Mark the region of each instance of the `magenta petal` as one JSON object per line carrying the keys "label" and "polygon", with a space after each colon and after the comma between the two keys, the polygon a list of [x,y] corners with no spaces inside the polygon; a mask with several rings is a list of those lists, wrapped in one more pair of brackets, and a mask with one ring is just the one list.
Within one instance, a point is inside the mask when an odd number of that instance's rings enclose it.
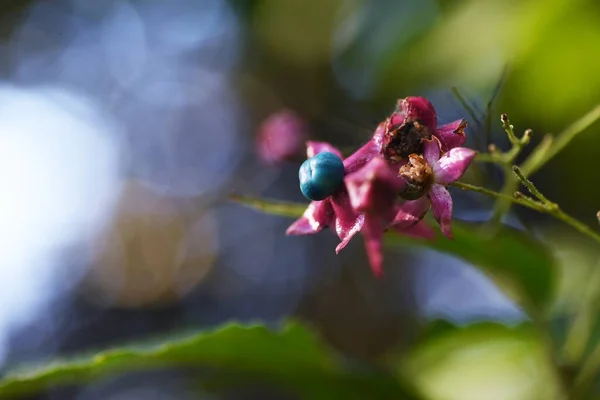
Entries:
{"label": "magenta petal", "polygon": [[410,120],[418,120],[431,129],[435,130],[437,126],[437,117],[435,109],[429,100],[423,97],[416,97],[412,96],[398,101],[398,105],[397,108]]}
{"label": "magenta petal", "polygon": [[383,234],[383,229],[380,218],[369,216],[367,216],[362,230],[366,250],[370,263],[372,271],[375,277],[381,277],[383,272],[382,268],[383,260],[383,246],[382,242]]}
{"label": "magenta petal", "polygon": [[422,221],[418,222],[410,227],[403,229],[396,229],[399,233],[415,238],[420,239],[433,240],[435,237],[435,233],[431,227]]}
{"label": "magenta petal", "polygon": [[438,184],[434,184],[431,189],[429,195],[431,199],[433,213],[435,218],[440,225],[442,233],[448,238],[452,239],[451,224],[453,203],[451,196],[447,189],[443,186]]}
{"label": "magenta petal", "polygon": [[423,219],[431,205],[431,201],[425,196],[418,199],[404,202],[402,205],[397,208],[397,213],[391,225],[395,228],[402,230],[411,227]]}
{"label": "magenta petal", "polygon": [[433,170],[435,182],[443,185],[447,185],[459,179],[464,174],[476,155],[476,151],[468,148],[460,147],[452,149],[442,156],[433,167]]}
{"label": "magenta petal", "polygon": [[376,143],[374,139],[371,139],[364,145],[354,152],[354,153],[344,160],[345,172],[349,174],[361,168],[377,155],[379,154],[380,146],[382,145]]}
{"label": "magenta petal", "polygon": [[406,116],[403,111],[399,110],[391,114],[387,125],[388,129],[394,127],[400,126],[400,125],[404,124],[405,120],[406,120]]}
{"label": "magenta petal", "polygon": [[423,154],[428,164],[432,167],[435,165],[440,158],[441,148],[440,150],[441,144],[436,138],[432,137],[432,139],[423,141],[424,152]]}
{"label": "magenta petal", "polygon": [[333,212],[333,208],[329,199],[321,201],[314,201],[310,203],[302,217],[289,226],[285,233],[288,235],[305,235],[317,233],[330,225],[333,220],[334,215]]}
{"label": "magenta petal", "polygon": [[382,148],[387,126],[387,121],[382,121],[377,127],[371,139],[376,148],[377,152],[380,152]]}
{"label": "magenta petal", "polygon": [[393,217],[395,204],[397,200],[398,194],[406,184],[405,180],[397,175],[397,167],[393,167],[381,157],[375,157],[362,168],[346,176],[345,181],[351,202],[352,206],[356,211],[374,214],[384,218],[389,218]]}
{"label": "magenta petal", "polygon": [[306,141],[307,151],[307,157],[310,158],[320,153],[325,152],[330,152],[335,154],[342,159],[342,155],[341,151],[332,145],[326,142],[312,141]]}
{"label": "magenta petal", "polygon": [[460,119],[444,125],[440,126],[435,132],[435,134],[440,140],[442,144],[442,150],[447,151],[453,148],[462,146],[466,139],[464,131],[467,125],[467,121],[464,119]]}
{"label": "magenta petal", "polygon": [[364,221],[364,215],[356,212],[352,207],[350,201],[347,191],[343,188],[330,197],[330,199],[335,215],[334,219],[336,232],[341,241],[341,242],[336,248],[336,254],[345,247],[352,238],[355,235],[362,229]]}

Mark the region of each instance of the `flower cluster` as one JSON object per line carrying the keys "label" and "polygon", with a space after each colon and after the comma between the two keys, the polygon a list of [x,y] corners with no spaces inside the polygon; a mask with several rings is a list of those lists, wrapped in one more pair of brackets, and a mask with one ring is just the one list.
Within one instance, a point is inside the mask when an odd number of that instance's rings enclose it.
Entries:
{"label": "flower cluster", "polygon": [[[387,119],[379,124],[370,140],[343,161],[344,171],[343,183],[327,198],[310,203],[303,216],[292,224],[287,230],[287,235],[299,235],[314,234],[329,226],[336,232],[341,241],[336,249],[336,253],[343,249],[357,232],[362,232],[373,273],[379,277],[382,273],[382,239],[385,231],[391,229],[404,234],[430,239],[434,236],[430,228],[421,221],[430,208],[444,235],[451,239],[452,200],[446,186],[462,176],[476,155],[474,150],[461,147],[465,140],[466,120],[462,119],[438,127],[435,109],[427,99],[420,97],[408,97],[398,101],[396,109]],[[308,141],[307,146],[307,155],[309,159],[320,153],[328,152],[342,159],[342,154],[336,147],[324,142]]]}

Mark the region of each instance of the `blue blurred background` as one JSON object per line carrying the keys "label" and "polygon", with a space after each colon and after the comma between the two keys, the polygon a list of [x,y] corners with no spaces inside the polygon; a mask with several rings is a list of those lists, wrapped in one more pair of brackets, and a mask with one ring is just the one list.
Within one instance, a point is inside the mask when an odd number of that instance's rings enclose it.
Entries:
{"label": "blue blurred background", "polygon": [[[518,129],[532,128],[534,143],[546,132],[556,133],[600,101],[600,3],[590,0],[374,0],[207,0],[135,1],[43,0],[3,2],[0,8],[0,233],[0,365],[37,360],[183,328],[212,326],[231,319],[277,322],[290,314],[310,322],[330,344],[349,357],[370,360],[392,349],[410,345],[423,319],[443,317],[459,322],[484,319],[514,322],[524,318],[521,312],[479,272],[458,260],[432,253],[395,250],[386,255],[386,280],[378,281],[371,276],[360,240],[356,240],[338,257],[334,253],[336,238],[326,231],[314,237],[286,237],[284,233],[291,220],[260,214],[225,201],[231,191],[302,202],[297,180],[297,162],[265,166],[255,152],[255,136],[263,119],[284,108],[293,109],[307,121],[310,136],[344,147],[359,146],[402,96],[419,95],[430,97],[442,122],[469,116],[450,91],[455,86],[483,113],[500,81],[502,88],[492,108],[493,140],[501,147],[508,145],[499,128],[499,113],[508,112]],[[600,156],[598,125],[581,136],[534,178],[542,191],[584,222],[595,225],[600,196],[593,160]],[[148,377],[124,377],[83,388],[48,393],[45,398],[108,399],[188,399],[186,373],[171,371],[150,376],[156,389],[148,389]],[[457,217],[472,220],[486,219],[489,201],[457,192]],[[519,210],[508,222],[562,234],[546,218]],[[468,145],[482,149],[486,143],[482,127],[471,121]],[[487,187],[499,188],[499,174],[488,170]]]}

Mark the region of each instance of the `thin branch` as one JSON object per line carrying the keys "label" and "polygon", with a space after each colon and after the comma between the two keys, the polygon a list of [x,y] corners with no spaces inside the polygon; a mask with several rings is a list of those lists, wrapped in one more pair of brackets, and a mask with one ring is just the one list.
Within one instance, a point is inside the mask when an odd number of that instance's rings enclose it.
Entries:
{"label": "thin branch", "polygon": [[557,207],[557,209],[553,211],[549,211],[549,213],[558,219],[566,223],[576,229],[581,233],[586,235],[599,243],[600,243],[600,234],[595,230],[594,230],[587,225],[572,217]]}
{"label": "thin branch", "polygon": [[568,145],[576,136],[584,131],[599,119],[600,119],[600,105],[598,105],[588,113],[568,127],[559,135],[556,138],[553,145],[541,154],[536,153],[544,151],[538,147],[529,158],[530,160],[523,165],[526,166],[525,171],[529,174],[536,172]]}
{"label": "thin branch", "polygon": [[567,214],[556,205],[554,207],[550,207],[546,204],[536,201],[521,194],[514,197],[509,196],[504,193],[499,193],[485,188],[472,185],[461,182],[456,182],[451,185],[462,189],[480,193],[500,199],[509,204],[513,203],[521,205],[539,212],[549,214],[569,225],[583,234],[600,243],[600,234],[585,224]]}
{"label": "thin branch", "polygon": [[518,204],[528,208],[533,209],[540,212],[546,212],[548,211],[542,204],[531,199],[526,197],[515,197],[511,196],[481,187],[457,181],[450,185],[459,188],[463,190],[475,192],[499,199],[502,199],[510,203]]}
{"label": "thin branch", "polygon": [[496,163],[498,162],[497,159],[490,154],[486,153],[478,153],[475,159],[476,162],[485,163]]}
{"label": "thin branch", "polygon": [[501,120],[503,128],[507,134],[508,137],[510,141],[513,146],[517,146],[520,144],[520,140],[519,140],[514,132],[514,126],[511,124],[507,114],[503,113],[501,116]]}
{"label": "thin branch", "polygon": [[481,126],[481,122],[474,109],[473,108],[466,100],[459,91],[457,87],[452,87],[451,90],[452,93],[456,98],[461,105],[467,112],[474,122],[476,124]]}
{"label": "thin branch", "polygon": [[508,65],[505,65],[499,80],[494,90],[490,99],[487,104],[486,111],[484,119],[484,129],[485,135],[486,145],[489,145],[491,141],[492,125],[491,127],[492,115],[492,108],[494,103],[499,95],[506,80],[508,72]]}
{"label": "thin branch", "polygon": [[532,174],[535,170],[540,169],[536,166],[541,164],[551,148],[554,141],[554,137],[549,134],[545,134],[537,146],[532,152],[527,159],[522,165],[522,170],[528,174]]}
{"label": "thin branch", "polygon": [[[495,156],[498,164],[502,166],[505,178],[505,181],[502,190],[502,194],[509,196],[517,190],[519,181],[511,172],[513,163],[520,153],[523,147],[529,143],[531,135],[531,130],[527,130],[521,138],[518,138],[514,131],[514,126],[511,124],[507,114],[502,114],[501,119],[502,125],[512,145],[511,149],[505,153],[496,152]],[[510,203],[501,199],[496,202],[490,223],[495,226],[499,225],[503,217],[510,210]]]}
{"label": "thin branch", "polygon": [[541,202],[550,208],[556,207],[556,204],[548,200],[537,188],[525,175],[519,167],[515,165],[511,168],[517,177],[533,196],[534,196]]}

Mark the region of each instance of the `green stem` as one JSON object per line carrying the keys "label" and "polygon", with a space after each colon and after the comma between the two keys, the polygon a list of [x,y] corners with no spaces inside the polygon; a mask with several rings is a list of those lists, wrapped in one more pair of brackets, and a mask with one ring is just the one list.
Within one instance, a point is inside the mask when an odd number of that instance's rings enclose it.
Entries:
{"label": "green stem", "polygon": [[534,196],[541,202],[550,208],[556,207],[556,204],[549,201],[525,175],[519,167],[515,165],[511,168],[517,177],[533,196]]}
{"label": "green stem", "polygon": [[522,165],[522,169],[525,173],[530,174],[536,171],[540,167],[535,167],[541,164],[552,146],[554,138],[551,134],[546,134],[527,159]]}
{"label": "green stem", "polygon": [[544,213],[548,211],[546,207],[542,204],[526,197],[520,197],[516,198],[512,196],[502,193],[497,192],[481,187],[457,181],[451,184],[453,186],[467,191],[471,191],[484,194],[491,197],[504,200],[509,203],[513,203],[518,204],[531,209]]}
{"label": "green stem", "polygon": [[524,170],[529,174],[536,172],[568,145],[577,135],[585,130],[599,119],[600,119],[600,105],[598,105],[588,113],[568,127],[559,135],[557,137],[552,146],[545,150],[539,146],[534,151],[529,158],[528,162],[524,163]]}
{"label": "green stem", "polygon": [[554,210],[549,212],[549,214],[571,226],[583,234],[586,235],[600,244],[600,234],[585,224],[567,214],[558,207]]}
{"label": "green stem", "polygon": [[515,146],[517,146],[520,142],[520,140],[519,140],[514,132],[514,127],[510,122],[507,114],[503,114],[502,113],[501,118],[502,125],[511,143]]}
{"label": "green stem", "polygon": [[[495,153],[495,157],[498,161],[498,164],[503,167],[505,181],[501,193],[505,196],[511,196],[517,190],[519,182],[511,172],[512,165],[524,146],[530,142],[531,131],[527,130],[522,138],[518,138],[514,131],[514,126],[511,124],[507,114],[502,114],[501,119],[502,125],[512,145],[511,149],[505,153]],[[509,211],[511,203],[503,199],[499,199],[495,204],[492,217],[490,220],[490,225],[498,227],[500,224],[504,215]]]}
{"label": "green stem", "polygon": [[[451,91],[461,105],[467,112],[476,125],[481,126],[481,122],[474,109],[467,101],[462,95],[459,91],[457,87],[451,87]],[[476,148],[480,148],[481,144],[478,136],[474,136]]]}
{"label": "green stem", "polygon": [[476,162],[485,163],[496,163],[497,161],[496,159],[489,154],[485,153],[478,153],[475,159]]}
{"label": "green stem", "polygon": [[539,212],[549,214],[569,225],[583,234],[600,243],[600,234],[583,223],[567,214],[556,205],[554,207],[550,207],[547,205],[533,200],[524,196],[514,198],[504,192],[500,193],[476,186],[460,182],[456,182],[451,185],[462,189],[481,193],[502,200],[508,204],[513,203],[521,205]]}
{"label": "green stem", "polygon": [[272,201],[267,205],[259,198],[245,196],[241,196],[236,194],[230,194],[228,199],[267,213],[271,214],[296,218],[303,215],[306,209],[306,205],[301,203],[294,203],[282,201]]}
{"label": "green stem", "polygon": [[511,195],[517,190],[518,185],[518,181],[514,175],[510,173],[510,169],[508,165],[504,165],[503,170],[505,181],[501,193],[503,196],[499,198],[495,205],[493,210],[493,214],[490,223],[494,226],[499,225],[504,215],[508,212],[510,208],[511,202],[506,200],[506,197],[513,199]]}
{"label": "green stem", "polygon": [[459,91],[457,87],[452,87],[451,90],[452,93],[456,98],[461,105],[467,112],[469,115],[477,125],[480,125],[481,123],[478,116],[473,108],[466,100]]}

